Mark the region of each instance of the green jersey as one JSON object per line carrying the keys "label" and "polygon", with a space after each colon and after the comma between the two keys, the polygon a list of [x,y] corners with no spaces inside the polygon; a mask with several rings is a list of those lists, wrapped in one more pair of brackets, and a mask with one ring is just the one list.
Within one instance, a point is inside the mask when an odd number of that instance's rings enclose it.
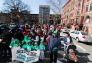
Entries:
{"label": "green jersey", "polygon": [[16,47],[20,46],[20,41],[17,39],[13,39],[10,44],[10,47]]}

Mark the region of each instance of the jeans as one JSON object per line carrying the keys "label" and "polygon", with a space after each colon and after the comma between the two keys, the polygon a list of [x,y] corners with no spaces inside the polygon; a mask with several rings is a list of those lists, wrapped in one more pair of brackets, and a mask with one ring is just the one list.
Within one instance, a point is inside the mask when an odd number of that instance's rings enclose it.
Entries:
{"label": "jeans", "polygon": [[42,49],[40,52],[40,59],[43,60],[44,60],[45,56],[44,55],[44,51]]}
{"label": "jeans", "polygon": [[12,53],[12,61],[16,60],[17,56],[16,58],[16,53],[18,49],[19,51],[20,47],[14,47],[11,49]]}
{"label": "jeans", "polygon": [[11,57],[11,48],[6,44],[1,44],[1,50],[0,48],[1,54],[2,56],[6,56],[7,58],[7,56]]}
{"label": "jeans", "polygon": [[58,55],[57,51],[51,51],[50,54],[50,63],[55,62],[53,63],[57,63],[57,55]]}

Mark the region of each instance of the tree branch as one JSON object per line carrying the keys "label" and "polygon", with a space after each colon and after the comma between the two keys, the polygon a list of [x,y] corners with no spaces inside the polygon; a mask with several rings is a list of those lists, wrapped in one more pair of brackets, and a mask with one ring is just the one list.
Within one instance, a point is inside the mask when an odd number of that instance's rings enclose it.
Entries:
{"label": "tree branch", "polygon": [[47,2],[49,2],[51,6],[51,10],[55,12],[54,13],[60,14],[62,9],[62,0],[50,0]]}

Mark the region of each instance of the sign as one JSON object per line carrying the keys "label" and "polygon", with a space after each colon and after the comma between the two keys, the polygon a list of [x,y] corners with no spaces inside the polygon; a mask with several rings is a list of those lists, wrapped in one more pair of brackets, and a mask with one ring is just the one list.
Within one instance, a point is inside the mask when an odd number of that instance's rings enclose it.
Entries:
{"label": "sign", "polygon": [[39,50],[37,51],[31,51],[29,52],[23,49],[18,49],[20,50],[17,50],[16,56],[16,60],[19,61],[26,63],[31,63],[39,61],[40,51]]}

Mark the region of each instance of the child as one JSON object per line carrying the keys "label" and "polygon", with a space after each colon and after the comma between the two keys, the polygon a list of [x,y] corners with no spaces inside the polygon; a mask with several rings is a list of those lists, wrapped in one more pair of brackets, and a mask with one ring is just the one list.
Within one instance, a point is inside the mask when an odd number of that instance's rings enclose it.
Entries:
{"label": "child", "polygon": [[32,41],[30,37],[26,35],[24,38],[24,40],[22,42],[23,46],[22,44],[22,48],[26,49],[27,51],[31,51],[33,47],[32,43],[31,45]]}
{"label": "child", "polygon": [[43,62],[44,58],[44,54],[45,46],[43,42],[44,42],[44,37],[39,38],[41,39],[39,47],[40,51],[40,60],[42,60]]}
{"label": "child", "polygon": [[15,61],[16,59],[16,53],[19,48],[20,50],[20,41],[17,39],[12,39],[10,46],[12,53],[12,61]]}

